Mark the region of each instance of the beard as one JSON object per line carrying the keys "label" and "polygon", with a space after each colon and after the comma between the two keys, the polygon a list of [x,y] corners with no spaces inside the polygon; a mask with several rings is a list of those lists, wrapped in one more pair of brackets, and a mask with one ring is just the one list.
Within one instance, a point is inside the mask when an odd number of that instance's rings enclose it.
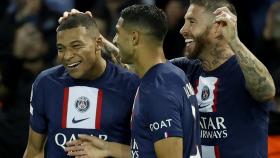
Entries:
{"label": "beard", "polygon": [[187,50],[186,52],[186,56],[190,59],[199,59],[201,54],[202,54],[206,47],[206,46],[209,42],[207,40],[207,36],[209,32],[209,31],[208,27],[205,31],[195,37],[193,35],[194,43],[193,49],[188,52]]}

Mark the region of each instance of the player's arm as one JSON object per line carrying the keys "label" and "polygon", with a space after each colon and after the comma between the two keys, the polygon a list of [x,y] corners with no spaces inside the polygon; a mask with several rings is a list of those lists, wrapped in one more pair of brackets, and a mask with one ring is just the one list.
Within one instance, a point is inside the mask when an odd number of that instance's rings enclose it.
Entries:
{"label": "player's arm", "polygon": [[229,9],[225,7],[217,9],[214,13],[216,17],[215,22],[222,24],[221,29],[222,34],[225,39],[228,43],[231,48],[235,53],[245,79],[246,88],[254,98],[256,100],[261,101],[265,101],[269,100],[273,98],[275,94],[275,88],[273,80],[270,74],[267,69],[250,51],[240,40],[238,36],[237,29],[237,17],[229,11]]}
{"label": "player's arm", "polygon": [[129,158],[131,157],[130,150],[130,146],[127,145],[114,142],[108,142],[100,139],[94,136],[83,135],[79,135],[79,139],[67,143],[67,148],[66,146],[65,150],[69,156],[83,156],[88,158],[105,157],[124,158]]}
{"label": "player's arm", "polygon": [[[144,93],[140,95],[140,101],[142,98],[144,104],[148,107],[147,111],[143,111],[147,114],[145,116],[148,128],[146,132],[152,137],[150,138],[154,145],[154,149],[157,157],[160,158],[183,158],[183,138],[184,134],[191,134],[189,133],[184,133],[183,128],[183,124],[181,116],[182,112],[182,106],[183,102],[182,98],[178,98],[176,94],[178,92],[173,89],[168,89],[171,91],[166,91],[166,88],[160,89],[162,88],[154,88],[151,85],[149,93]],[[157,124],[162,125],[161,128],[155,128],[154,125]]]}
{"label": "player's arm", "polygon": [[154,144],[155,151],[158,158],[171,158],[169,157],[176,158],[182,158],[183,156],[183,142],[182,138],[178,137],[171,137],[169,138],[163,139],[156,142]]}
{"label": "player's arm", "polygon": [[44,144],[46,139],[46,135],[35,132],[31,127],[29,130],[29,137],[28,142],[23,158],[43,158],[43,152]]}

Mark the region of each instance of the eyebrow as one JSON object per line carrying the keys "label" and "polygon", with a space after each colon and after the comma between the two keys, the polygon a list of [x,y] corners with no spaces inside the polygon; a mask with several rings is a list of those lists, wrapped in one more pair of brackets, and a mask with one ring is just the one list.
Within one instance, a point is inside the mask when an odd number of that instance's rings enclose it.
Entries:
{"label": "eyebrow", "polygon": [[197,21],[195,18],[191,17],[187,17],[184,19],[190,20]]}
{"label": "eyebrow", "polygon": [[82,41],[78,40],[73,40],[75,41],[71,41],[70,44],[79,43],[84,43]]}
{"label": "eyebrow", "polygon": [[59,43],[55,45],[58,47],[64,47],[64,45]]}

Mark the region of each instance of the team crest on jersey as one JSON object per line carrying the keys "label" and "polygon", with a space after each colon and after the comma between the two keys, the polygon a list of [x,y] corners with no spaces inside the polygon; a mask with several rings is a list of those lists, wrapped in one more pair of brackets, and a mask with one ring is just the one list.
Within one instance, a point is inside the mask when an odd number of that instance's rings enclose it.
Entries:
{"label": "team crest on jersey", "polygon": [[83,97],[79,97],[75,102],[75,107],[78,111],[83,113],[84,112],[85,112],[89,109],[90,103],[89,99],[87,97],[81,96]]}
{"label": "team crest on jersey", "polygon": [[202,101],[204,101],[208,99],[210,95],[210,91],[208,86],[204,86],[202,89],[201,96]]}

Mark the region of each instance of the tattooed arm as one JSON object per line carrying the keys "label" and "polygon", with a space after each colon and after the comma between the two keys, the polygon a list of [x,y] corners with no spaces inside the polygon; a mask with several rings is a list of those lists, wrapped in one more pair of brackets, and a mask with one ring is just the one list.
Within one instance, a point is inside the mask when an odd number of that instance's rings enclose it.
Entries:
{"label": "tattooed arm", "polygon": [[119,50],[116,46],[101,35],[101,37],[103,41],[104,45],[104,49],[108,52],[112,54],[117,55],[119,54]]}
{"label": "tattooed arm", "polygon": [[246,87],[254,99],[258,101],[265,101],[269,100],[273,98],[275,94],[275,86],[272,78],[266,67],[253,55],[239,39],[237,31],[237,17],[225,7],[222,7],[217,9],[214,13],[215,17],[215,21],[219,24],[224,24],[220,26],[220,30],[224,38],[227,43],[235,53],[239,64],[243,73],[245,80]]}
{"label": "tattooed arm", "polygon": [[254,98],[259,101],[265,101],[273,98],[275,94],[275,88],[274,83],[272,77],[265,66],[252,54],[240,40],[236,41],[232,41],[230,45],[233,50],[235,53],[240,66],[244,76],[247,89]]}

